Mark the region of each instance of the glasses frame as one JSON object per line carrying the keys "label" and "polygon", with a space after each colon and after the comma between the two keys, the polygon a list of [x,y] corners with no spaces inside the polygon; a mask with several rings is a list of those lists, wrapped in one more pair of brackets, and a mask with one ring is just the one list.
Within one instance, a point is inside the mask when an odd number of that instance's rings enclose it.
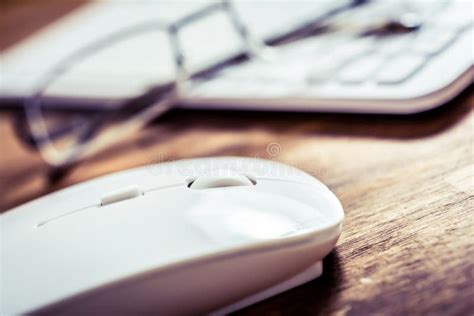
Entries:
{"label": "glasses frame", "polygon": [[[72,53],[60,61],[49,71],[42,76],[32,95],[24,101],[24,109],[31,140],[45,161],[53,167],[61,168],[72,165],[82,159],[95,153],[101,149],[144,127],[148,123],[168,111],[179,101],[184,89],[184,83],[190,79],[194,74],[186,69],[186,59],[179,37],[179,33],[183,28],[188,27],[194,22],[217,12],[224,12],[227,16],[243,43],[244,54],[251,56],[259,56],[265,45],[250,34],[247,27],[240,18],[230,0],[222,0],[215,3],[209,4],[171,23],[162,23],[158,21],[146,21],[118,31],[97,40]],[[44,95],[47,89],[59,78],[73,68],[77,64],[94,54],[112,45],[137,35],[155,31],[164,31],[168,36],[176,71],[175,78],[171,83],[161,87],[160,91],[153,96],[149,106],[118,126],[114,126],[97,134],[98,130],[105,120],[98,120],[82,129],[77,139],[70,149],[61,151],[54,146],[51,132],[47,127],[42,108]]]}

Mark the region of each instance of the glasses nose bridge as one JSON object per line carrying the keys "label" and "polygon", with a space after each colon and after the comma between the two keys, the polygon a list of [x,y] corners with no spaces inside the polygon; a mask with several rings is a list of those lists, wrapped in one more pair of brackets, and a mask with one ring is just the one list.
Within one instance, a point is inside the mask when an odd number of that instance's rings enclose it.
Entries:
{"label": "glasses nose bridge", "polygon": [[216,12],[225,12],[227,15],[234,29],[243,43],[247,54],[258,54],[258,50],[263,44],[252,36],[246,25],[241,19],[239,14],[230,0],[221,0],[220,2],[214,3],[192,13],[170,24],[167,29],[174,61],[175,62],[177,74],[176,75],[178,85],[188,79],[191,74],[186,68],[186,58],[179,37],[179,33],[181,29],[198,20]]}

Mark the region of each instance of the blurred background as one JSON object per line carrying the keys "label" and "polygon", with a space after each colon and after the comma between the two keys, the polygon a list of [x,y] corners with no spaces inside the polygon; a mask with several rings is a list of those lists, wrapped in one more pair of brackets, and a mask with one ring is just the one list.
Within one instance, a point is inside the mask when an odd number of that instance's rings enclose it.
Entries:
{"label": "blurred background", "polygon": [[[392,137],[408,137],[446,127],[442,124],[405,127],[412,121],[435,114],[421,114],[447,104],[472,84],[472,2],[460,0],[426,1],[356,0],[318,1],[272,1],[258,2],[236,1],[3,1],[0,34],[2,54],[2,69],[0,91],[0,107],[9,117],[4,119],[12,124],[14,139],[29,152],[39,154],[53,180],[65,176],[85,159],[89,159],[107,149],[127,161],[127,155],[119,148],[124,139],[138,137],[150,122],[179,113],[179,120],[192,116],[206,121],[217,115],[216,125],[242,115],[259,129],[266,130],[265,122],[292,116],[283,126],[297,126],[301,117],[314,119],[310,125],[319,130],[328,128],[327,117],[336,126],[357,125],[358,120],[367,121],[346,134],[373,135],[382,133]],[[401,124],[397,128],[373,132],[383,117],[384,124]],[[240,149],[221,152],[252,156],[252,150]],[[154,135],[156,143],[174,134],[168,131]],[[172,145],[184,157],[196,155],[177,145]],[[191,127],[176,123],[175,127],[192,132]],[[198,156],[216,154],[215,150],[198,152]],[[335,128],[337,134],[346,133]]]}

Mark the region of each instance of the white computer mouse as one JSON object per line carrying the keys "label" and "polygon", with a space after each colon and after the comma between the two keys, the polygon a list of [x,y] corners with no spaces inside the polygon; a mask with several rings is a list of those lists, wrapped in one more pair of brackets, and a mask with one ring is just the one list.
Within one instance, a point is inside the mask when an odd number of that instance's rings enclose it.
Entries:
{"label": "white computer mouse", "polygon": [[114,313],[127,314],[148,313],[164,315],[227,313],[307,281],[321,274],[321,261],[333,248],[340,234],[344,214],[338,199],[325,185],[302,171],[284,164],[258,159],[225,157],[176,161],[133,169],[105,176],[63,189],[8,211],[1,216],[2,243],[1,274],[2,316],[32,313],[62,315],[94,313],[103,315]]}

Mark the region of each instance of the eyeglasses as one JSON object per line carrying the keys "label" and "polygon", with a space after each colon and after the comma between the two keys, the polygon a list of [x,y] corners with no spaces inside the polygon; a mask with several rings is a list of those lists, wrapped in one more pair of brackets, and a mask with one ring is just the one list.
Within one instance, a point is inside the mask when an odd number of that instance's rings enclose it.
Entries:
{"label": "eyeglasses", "polygon": [[[49,164],[56,167],[62,167],[70,165],[88,156],[138,130],[154,119],[171,109],[185,89],[185,83],[195,75],[186,69],[186,58],[178,35],[182,29],[207,16],[219,12],[224,12],[242,42],[244,53],[249,56],[261,56],[264,46],[262,42],[251,36],[246,26],[242,21],[230,1],[224,0],[216,3],[209,4],[171,23],[163,23],[155,21],[144,22],[119,31],[93,42],[63,59],[40,79],[33,95],[24,102],[25,115],[28,124],[29,138],[35,145],[44,160]],[[176,72],[172,81],[155,87],[144,94],[125,102],[111,115],[101,113],[86,116],[75,113],[62,113],[46,108],[45,96],[46,91],[62,76],[72,69],[76,65],[102,50],[114,44],[146,32],[164,32],[168,38]],[[126,117],[125,121],[120,124],[113,124],[114,120]]]}
{"label": "eyeglasses", "polygon": [[[42,76],[32,95],[24,103],[26,124],[21,124],[20,135],[36,147],[44,160],[51,166],[65,168],[85,158],[139,130],[147,124],[172,108],[186,92],[190,82],[203,72],[195,73],[187,68],[186,56],[178,35],[183,29],[214,13],[223,12],[243,45],[243,54],[250,58],[266,58],[272,51],[260,40],[252,36],[247,27],[240,17],[230,0],[222,0],[215,3],[209,4],[171,23],[164,23],[154,20],[138,24],[115,32],[91,43],[60,61],[49,71]],[[137,97],[125,100],[120,106],[111,113],[81,113],[70,111],[56,111],[48,106],[47,92],[56,81],[69,72],[77,65],[103,50],[115,44],[148,32],[163,32],[169,40],[169,47],[175,68],[175,73],[172,80],[153,87]],[[321,20],[358,5],[365,1],[355,0],[353,2],[320,16],[313,23],[318,24]],[[302,29],[305,36],[311,25],[307,25]],[[208,70],[219,68],[220,63],[210,66]]]}

